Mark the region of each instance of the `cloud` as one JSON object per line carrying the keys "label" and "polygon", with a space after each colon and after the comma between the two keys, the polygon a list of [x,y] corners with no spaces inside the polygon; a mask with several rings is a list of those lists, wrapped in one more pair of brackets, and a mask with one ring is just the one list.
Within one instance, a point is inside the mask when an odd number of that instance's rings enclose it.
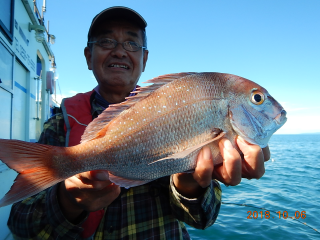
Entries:
{"label": "cloud", "polygon": [[320,132],[320,124],[319,126],[320,119],[320,115],[310,115],[308,116],[289,116],[287,121],[282,128],[281,128],[275,133],[278,134],[292,134],[307,133],[311,133]]}
{"label": "cloud", "polygon": [[79,92],[72,90],[70,90],[69,93],[73,95],[75,95]]}
{"label": "cloud", "polygon": [[62,94],[58,94],[54,95],[56,94],[50,95],[52,96],[52,100],[58,104],[60,107],[61,102],[63,98],[71,97],[77,94],[79,92],[72,90],[70,90],[68,95]]}
{"label": "cloud", "polygon": [[53,95],[50,96],[52,96],[52,100],[60,106],[62,99],[68,97],[66,96],[62,94],[63,95],[59,94],[56,94],[56,97],[53,93]]}

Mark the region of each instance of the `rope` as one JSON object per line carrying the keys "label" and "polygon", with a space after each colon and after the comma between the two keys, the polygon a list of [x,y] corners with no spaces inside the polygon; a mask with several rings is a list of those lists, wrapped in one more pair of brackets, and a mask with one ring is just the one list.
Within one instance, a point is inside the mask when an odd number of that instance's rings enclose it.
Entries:
{"label": "rope", "polygon": [[76,118],[69,114],[67,114],[68,116],[72,118],[79,124],[85,126],[89,126],[85,124],[79,122]]}

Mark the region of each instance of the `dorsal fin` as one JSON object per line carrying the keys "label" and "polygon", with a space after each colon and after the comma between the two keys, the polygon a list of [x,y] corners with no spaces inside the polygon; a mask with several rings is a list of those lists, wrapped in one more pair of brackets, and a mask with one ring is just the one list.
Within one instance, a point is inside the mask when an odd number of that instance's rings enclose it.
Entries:
{"label": "dorsal fin", "polygon": [[145,82],[143,83],[151,83],[159,85],[164,85],[175,80],[186,76],[195,74],[197,72],[181,72],[183,73],[168,74],[159,76],[155,78],[148,80]]}
{"label": "dorsal fin", "polygon": [[126,101],[116,104],[109,105],[109,107],[103,111],[100,115],[89,124],[81,138],[81,144],[91,140],[102,137],[104,136],[107,130],[107,126],[109,122],[120,114],[120,113],[129,108],[139,101],[150,95],[150,94],[164,85],[173,81],[180,78],[191,75],[196,73],[190,72],[182,73],[162,75],[158,77],[149,80],[144,83],[152,83],[152,85],[138,88],[133,93],[137,95],[131,96],[126,98]]}

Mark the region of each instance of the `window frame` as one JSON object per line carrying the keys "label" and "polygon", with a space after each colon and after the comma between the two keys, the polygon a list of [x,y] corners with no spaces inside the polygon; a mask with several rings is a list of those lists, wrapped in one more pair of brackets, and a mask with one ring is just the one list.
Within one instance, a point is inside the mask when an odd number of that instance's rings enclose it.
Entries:
{"label": "window frame", "polygon": [[11,20],[10,18],[11,24],[10,29],[7,28],[1,20],[0,18],[0,30],[8,40],[12,43],[13,42],[13,38],[14,24],[15,26],[14,19],[14,7],[15,3],[14,5],[15,0],[11,0],[11,14],[10,16]]}
{"label": "window frame", "polygon": [[[11,82],[12,80],[11,88],[8,87],[1,84],[0,83],[0,88],[7,92],[11,94],[11,103],[10,122],[10,138],[8,139],[12,139],[12,127],[13,111],[12,111],[14,92],[14,70],[14,66],[16,59],[16,58],[13,51],[9,48],[7,44],[5,44],[0,38],[0,44],[5,48],[3,49],[7,50],[12,57],[11,59],[12,63],[12,70],[11,68],[12,73],[12,77]],[[6,164],[1,161],[0,162],[0,173],[1,173],[10,169]]]}

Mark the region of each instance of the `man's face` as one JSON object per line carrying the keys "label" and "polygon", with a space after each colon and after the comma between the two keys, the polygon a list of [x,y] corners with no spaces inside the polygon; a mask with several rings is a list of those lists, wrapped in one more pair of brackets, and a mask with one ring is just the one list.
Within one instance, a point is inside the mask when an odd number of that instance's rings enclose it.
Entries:
{"label": "man's face", "polygon": [[142,30],[132,23],[125,21],[116,21],[109,21],[108,23],[100,24],[96,29],[96,36],[95,40],[98,40],[102,38],[110,38],[116,40],[119,44],[113,49],[104,49],[97,44],[93,44],[92,50],[85,48],[85,54],[89,70],[92,70],[97,80],[99,85],[102,89],[106,87],[125,91],[133,89],[138,81],[141,74],[145,68],[148,55],[148,50],[144,51],[141,49],[136,52],[130,52],[125,50],[120,43],[127,41],[132,41],[136,42],[143,47]]}

